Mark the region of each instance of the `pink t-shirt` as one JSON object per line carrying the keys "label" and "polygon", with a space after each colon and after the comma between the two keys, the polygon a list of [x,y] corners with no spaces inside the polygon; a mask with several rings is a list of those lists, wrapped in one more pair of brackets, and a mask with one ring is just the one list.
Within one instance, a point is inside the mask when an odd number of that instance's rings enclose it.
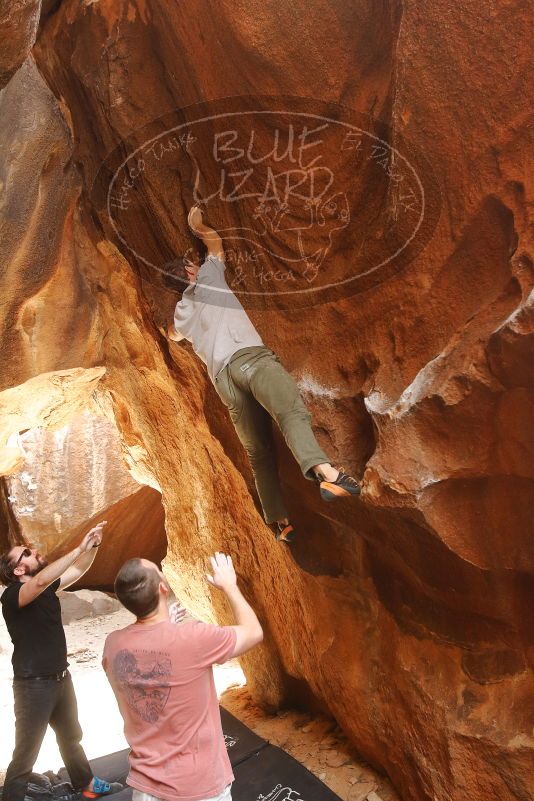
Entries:
{"label": "pink t-shirt", "polygon": [[116,696],[124,722],[125,737],[131,749],[128,784],[138,790],[169,801],[200,801],[220,794],[234,778],[224,741],[217,697],[211,665],[229,660],[235,646],[236,632],[230,627],[219,627],[195,621],[177,625],[167,622],[152,624],[133,624],[108,636],[104,647],[103,665]]}

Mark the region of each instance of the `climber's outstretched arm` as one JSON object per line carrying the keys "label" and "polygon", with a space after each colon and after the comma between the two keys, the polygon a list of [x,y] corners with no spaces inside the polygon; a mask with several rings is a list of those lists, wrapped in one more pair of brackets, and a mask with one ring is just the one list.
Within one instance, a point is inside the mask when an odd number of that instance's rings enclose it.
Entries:
{"label": "climber's outstretched arm", "polygon": [[208,251],[208,254],[215,256],[224,262],[224,252],[222,240],[218,233],[213,229],[203,223],[202,212],[198,206],[193,206],[190,211],[188,217],[188,223],[192,231],[202,240]]}

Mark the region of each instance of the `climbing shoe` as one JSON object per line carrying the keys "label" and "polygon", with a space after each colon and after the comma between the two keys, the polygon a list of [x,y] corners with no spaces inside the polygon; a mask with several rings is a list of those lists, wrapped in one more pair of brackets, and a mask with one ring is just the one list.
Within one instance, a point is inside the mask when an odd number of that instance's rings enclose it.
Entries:
{"label": "climbing shoe", "polygon": [[296,536],[296,532],[293,526],[289,523],[287,524],[275,522],[272,525],[275,535],[276,540],[284,542],[292,542]]}
{"label": "climbing shoe", "polygon": [[83,798],[91,799],[95,799],[115,793],[119,792],[124,789],[124,785],[118,782],[108,782],[97,777],[93,777],[93,791],[83,790],[81,794]]}
{"label": "climbing shoe", "polygon": [[322,499],[326,501],[332,501],[342,497],[356,496],[361,494],[361,485],[357,480],[340,470],[337,478],[334,483],[324,480],[320,480],[320,494]]}

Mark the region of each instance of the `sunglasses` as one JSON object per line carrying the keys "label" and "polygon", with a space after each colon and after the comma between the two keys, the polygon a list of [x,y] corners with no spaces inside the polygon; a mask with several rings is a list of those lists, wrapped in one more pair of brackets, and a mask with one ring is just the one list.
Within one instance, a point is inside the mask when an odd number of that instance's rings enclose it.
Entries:
{"label": "sunglasses", "polygon": [[15,563],[14,567],[17,567],[23,557],[29,557],[32,555],[32,551],[28,548],[24,548],[19,557]]}

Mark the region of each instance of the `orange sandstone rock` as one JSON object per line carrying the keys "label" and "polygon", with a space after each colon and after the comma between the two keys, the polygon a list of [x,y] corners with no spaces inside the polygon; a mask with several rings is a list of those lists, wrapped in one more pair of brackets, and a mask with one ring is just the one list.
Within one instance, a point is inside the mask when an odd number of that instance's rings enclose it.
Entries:
{"label": "orange sandstone rock", "polygon": [[[29,61],[2,93],[2,142],[20,128],[33,93],[50,123],[23,135],[35,169],[28,170],[14,151],[11,208],[26,242],[42,243],[35,273],[21,257],[20,234],[7,252],[5,333],[11,367],[5,386],[12,387],[47,370],[106,367],[95,394],[100,407],[115,418],[130,471],[138,481],[162,490],[168,546],[165,569],[179,596],[207,619],[227,620],[227,612],[202,581],[207,554],[222,549],[233,553],[245,589],[265,625],[266,643],[243,661],[253,692],[266,706],[318,703],[333,715],[366,759],[387,771],[402,797],[416,801],[526,801],[534,785],[532,725],[533,596],[532,241],[527,218],[528,183],[526,97],[530,66],[527,50],[518,45],[532,21],[522,0],[483,9],[479,3],[405,2],[268,6],[264,3],[137,3],[109,0],[86,4],[65,0],[45,13],[33,53],[48,90]],[[184,253],[199,258],[184,222],[196,174],[191,157],[156,173],[129,196],[136,211],[122,216],[126,243],[116,236],[99,192],[112,176],[98,171],[111,152],[138,147],[146,131],[161,135],[170,119],[194,120],[194,105],[244,95],[242,110],[273,110],[269,97],[297,96],[294,113],[306,99],[347,106],[385,130],[385,153],[362,163],[344,162],[343,187],[350,204],[312,203],[314,230],[306,241],[304,209],[258,208],[274,263],[299,256],[301,283],[326,229],[330,249],[321,263],[339,281],[354,269],[361,289],[325,297],[318,303],[251,302],[251,314],[259,331],[299,382],[314,415],[318,436],[335,461],[357,473],[365,469],[365,493],[359,502],[322,505],[312,484],[303,481],[282,441],[279,450],[284,486],[301,534],[291,552],[277,545],[258,514],[247,464],[221,404],[187,345],[168,345],[157,332],[179,296],[178,270]],[[375,282],[361,280],[364,263],[407,232],[395,224],[404,198],[390,158],[395,146],[413,160],[433,216],[423,247]],[[243,226],[253,213],[250,200],[234,207],[213,204],[213,223]],[[60,276],[65,313],[49,317],[60,296],[55,276]],[[295,237],[281,224],[290,212],[299,220]],[[248,271],[248,290],[256,290],[266,276]],[[140,260],[128,245],[129,238],[148,247]],[[262,146],[273,131],[263,124],[258,129]],[[348,207],[351,221],[339,232],[339,221]],[[197,152],[206,159],[208,137]],[[146,262],[170,267],[156,272]]]}

